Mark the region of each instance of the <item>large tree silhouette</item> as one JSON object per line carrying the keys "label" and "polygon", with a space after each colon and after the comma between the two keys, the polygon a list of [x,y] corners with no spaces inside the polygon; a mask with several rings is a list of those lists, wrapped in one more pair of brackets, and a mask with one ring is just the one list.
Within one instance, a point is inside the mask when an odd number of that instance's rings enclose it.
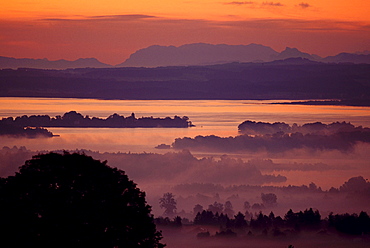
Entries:
{"label": "large tree silhouette", "polygon": [[146,203],[145,193],[139,190],[123,171],[107,166],[106,161],[102,162],[86,155],[74,153],[65,153],[64,154],[50,153],[35,156],[21,167],[19,172],[14,176],[0,179],[0,247],[106,247],[155,248],[165,246],[160,243],[161,235],[156,229],[151,213],[151,207]]}

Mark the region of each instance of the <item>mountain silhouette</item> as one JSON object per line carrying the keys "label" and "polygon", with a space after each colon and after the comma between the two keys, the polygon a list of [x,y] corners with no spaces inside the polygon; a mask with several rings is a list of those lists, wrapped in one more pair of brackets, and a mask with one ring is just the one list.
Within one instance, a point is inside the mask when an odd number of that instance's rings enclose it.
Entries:
{"label": "mountain silhouette", "polygon": [[353,63],[357,64],[364,63],[369,64],[370,62],[370,54],[359,54],[345,53],[341,53],[335,56],[329,56],[323,59],[324,62],[337,63]]}
{"label": "mountain silhouette", "polygon": [[323,58],[317,55],[303,52],[295,48],[287,47],[280,53],[270,47],[259,44],[252,43],[248,45],[237,45],[197,43],[192,44],[186,44],[178,47],[154,45],[139,50],[130,55],[124,62],[114,66],[102,63],[94,58],[80,58],[73,61],[63,60],[50,61],[47,59],[38,59],[24,58],[20,59],[0,56],[0,69],[14,69],[21,68],[44,69],[57,69],[82,68],[98,68],[121,67],[151,67],[207,65],[211,65],[224,64],[236,62],[243,63],[263,63],[275,61],[292,64],[296,62],[300,64],[307,63],[307,61],[297,60],[288,60],[292,58],[299,58],[306,59],[311,61],[329,63],[348,63],[361,64],[363,63],[370,64],[370,51],[350,53],[340,53],[334,56],[330,56]]}
{"label": "mountain silhouette", "polygon": [[72,61],[64,60],[64,59],[53,61],[46,59],[37,59],[23,58],[19,59],[10,57],[4,57],[0,56],[0,68],[5,68],[12,69],[23,68],[46,69],[57,69],[80,68],[102,68],[111,67],[111,65],[105,64],[101,62],[94,58],[80,58],[76,60]]}
{"label": "mountain silhouette", "polygon": [[233,62],[259,62],[270,61],[279,54],[277,52],[269,47],[258,44],[240,45],[230,45],[222,44],[216,45],[201,43],[197,43],[193,44],[188,44],[177,47],[173,46],[162,46],[156,45],[141,49],[134,53],[125,61],[117,66],[132,67],[144,66],[145,67],[172,66],[201,65],[221,64]]}
{"label": "mountain silhouette", "polygon": [[295,57],[288,57],[288,58],[280,60],[275,60],[270,62],[266,62],[265,65],[317,65],[322,64],[324,63],[320,62],[308,59],[309,58]]}
{"label": "mountain silhouette", "polygon": [[329,63],[370,63],[370,55],[367,53],[341,53],[337,55],[324,58],[314,54],[302,52],[296,48],[285,47],[287,48],[280,53],[267,46],[252,43],[248,45],[232,45],[220,44],[216,45],[203,43],[196,43],[192,44],[188,44],[177,47],[173,46],[166,46],[154,45],[137,51],[129,56],[130,57],[122,63],[117,65],[119,67],[149,67],[172,66],[208,65],[222,64],[236,62],[244,63],[251,62],[269,62],[277,60],[284,60],[292,58],[298,58],[307,59],[313,61]]}
{"label": "mountain silhouette", "polygon": [[320,61],[321,59],[322,58],[317,55],[311,55],[307,53],[302,52],[295,48],[286,47],[286,49],[276,56],[274,59],[278,60],[282,60],[290,58],[301,58],[308,59],[314,61]]}

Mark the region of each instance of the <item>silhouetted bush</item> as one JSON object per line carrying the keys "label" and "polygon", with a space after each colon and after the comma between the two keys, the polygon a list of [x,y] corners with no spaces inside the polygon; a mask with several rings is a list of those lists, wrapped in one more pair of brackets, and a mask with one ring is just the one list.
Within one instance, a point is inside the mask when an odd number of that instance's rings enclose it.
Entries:
{"label": "silhouetted bush", "polygon": [[174,217],[172,221],[169,217],[159,217],[154,219],[155,224],[159,226],[164,226],[177,227],[181,227],[182,225],[182,218],[179,216]]}
{"label": "silhouetted bush", "polygon": [[218,237],[235,237],[238,235],[230,229],[225,230],[227,231],[216,232],[215,236]]}
{"label": "silhouetted bush", "polygon": [[208,231],[206,232],[201,232],[197,234],[197,238],[203,238],[210,237],[210,232]]}

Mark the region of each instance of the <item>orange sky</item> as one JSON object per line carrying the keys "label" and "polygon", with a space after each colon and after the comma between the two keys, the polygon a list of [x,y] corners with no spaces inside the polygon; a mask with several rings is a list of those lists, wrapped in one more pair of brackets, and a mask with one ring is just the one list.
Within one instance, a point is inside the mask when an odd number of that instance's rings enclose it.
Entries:
{"label": "orange sky", "polygon": [[340,52],[350,52],[370,50],[370,1],[364,0],[341,1],[323,0],[309,0],[305,1],[295,0],[266,1],[260,0],[243,1],[207,0],[163,0],[159,1],[143,0],[128,1],[122,0],[65,0],[61,1],[45,0],[14,0],[0,2],[0,56],[43,58],[54,60],[62,58],[72,60],[82,57],[95,57],[105,63],[115,64],[123,62],[129,55],[137,50],[154,44],[179,46],[183,44],[201,42],[216,44],[242,44],[257,43],[269,46],[278,51],[283,50],[286,46],[298,48],[302,51],[323,56],[334,55]]}

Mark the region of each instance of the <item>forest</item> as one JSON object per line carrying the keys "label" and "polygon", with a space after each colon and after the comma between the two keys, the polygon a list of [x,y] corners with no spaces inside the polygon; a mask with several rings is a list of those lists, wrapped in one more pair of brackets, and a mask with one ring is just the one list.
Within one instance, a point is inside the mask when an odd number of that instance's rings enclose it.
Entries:
{"label": "forest", "polygon": [[[79,154],[83,157],[91,156],[102,160],[105,167],[108,159],[114,171],[124,171],[145,190],[146,199],[154,216],[153,223],[157,226],[157,230],[162,230],[164,237],[163,243],[183,244],[181,240],[194,238],[203,244],[211,244],[220,238],[237,242],[257,242],[265,245],[264,239],[299,244],[297,237],[305,237],[309,234],[320,239],[331,240],[334,236],[338,243],[344,238],[350,243],[356,236],[367,245],[370,225],[368,214],[370,183],[361,176],[350,178],[339,187],[332,187],[328,191],[315,184],[296,186],[269,186],[264,183],[283,181],[287,178],[262,173],[261,168],[284,166],[270,160],[251,160],[247,162],[223,156],[218,160],[207,158],[197,159],[187,151],[165,154],[103,153],[88,151],[69,152],[63,151],[49,153],[45,151],[46,155],[30,151],[24,147],[16,148],[3,147],[0,151],[1,177],[0,183],[11,186],[0,187],[0,191],[14,190],[18,191],[16,184],[28,177],[32,179],[22,186],[22,190],[41,193],[41,198],[45,194],[61,194],[62,198],[57,197],[58,202],[63,201],[64,197],[72,197],[74,203],[80,203],[77,197],[82,197],[81,202],[94,200],[88,196],[90,190],[99,190],[90,184],[104,179],[90,174],[87,168],[78,168],[78,161],[70,165],[66,162],[53,162],[56,166],[50,166],[46,159],[41,169],[31,169],[40,163],[39,159],[45,156],[55,157],[56,161],[64,161],[58,157]],[[314,170],[323,170],[326,165],[304,164],[292,164],[289,168],[295,170],[309,169]],[[21,201],[30,205],[35,196],[24,199],[12,195],[2,194],[4,202]],[[76,195],[63,195],[76,187],[83,187],[81,192]],[[64,183],[75,185],[64,193]],[[45,171],[45,178],[31,174]],[[43,206],[49,206],[51,201],[42,200]],[[106,190],[111,190],[110,186],[104,183],[104,187],[98,187]],[[50,189],[48,180],[57,180]],[[95,205],[89,214],[100,210]],[[14,173],[20,164],[24,164],[19,172]],[[44,232],[48,230],[41,226],[37,231]],[[73,173],[77,173],[75,180],[70,181],[69,176],[75,177]],[[68,165],[70,172],[60,169]],[[43,217],[50,213],[37,212]],[[96,191],[98,197],[102,197],[100,191]],[[328,165],[325,170],[333,170]],[[68,208],[72,211],[73,207],[67,204]],[[57,172],[52,172],[51,168],[55,168]],[[40,190],[46,185],[46,191]],[[42,187],[35,191],[33,187]],[[73,242],[65,239],[64,243]],[[9,206],[3,203],[2,208]],[[74,172],[74,167],[80,171]],[[211,168],[216,169],[211,174]],[[19,210],[23,205],[17,205]],[[210,183],[217,181],[221,184]],[[52,207],[59,207],[58,203]],[[87,227],[82,226],[82,231]],[[41,184],[36,183],[40,179]]]}
{"label": "forest", "polygon": [[370,97],[369,73],[370,69],[368,64],[330,64],[314,62],[299,58],[263,63],[234,63],[205,66],[173,66],[153,68],[133,68],[129,67],[117,68],[93,68],[58,70],[46,70],[21,68],[16,70],[8,69],[0,70],[0,97],[58,97],[108,99],[164,100],[225,99],[241,100],[274,99],[301,100],[319,99],[323,100],[338,99],[337,104],[359,105],[368,106]]}
{"label": "forest", "polygon": [[[261,211],[255,215],[250,214],[248,211],[244,214],[239,212],[231,217],[227,214],[206,210],[197,213],[194,219],[190,221],[177,216],[172,219],[168,217],[161,217],[155,218],[155,223],[159,226],[181,227],[183,225],[215,226],[219,228],[219,232],[215,232],[214,236],[226,236],[235,237],[238,235],[267,235],[275,237],[293,236],[302,231],[313,231],[318,233],[337,232],[350,235],[368,235],[370,231],[370,218],[368,214],[362,211],[358,214],[354,213],[337,214],[331,213],[326,217],[322,217],[319,210],[310,208],[303,211],[293,212],[291,208],[283,217],[277,216],[271,211],[267,216]],[[208,231],[198,233],[197,237],[201,238],[208,237],[212,237]],[[232,207],[225,204],[225,211],[233,212]],[[217,203],[209,206],[214,210]]]}
{"label": "forest", "polygon": [[[251,206],[249,202],[244,202],[244,211],[234,211],[232,203],[228,201],[223,204],[219,202],[215,202],[204,209],[202,205],[196,204],[193,210],[195,217],[191,219],[183,218],[176,213],[176,202],[174,194],[167,192],[159,200],[160,206],[165,209],[163,215],[154,219],[158,228],[168,235],[178,237],[173,240],[169,240],[185,247],[186,239],[192,239],[191,244],[196,244],[200,247],[228,247],[231,243],[237,247],[244,245],[255,247],[267,247],[276,246],[295,247],[290,243],[297,243],[297,247],[338,247],[342,245],[346,246],[366,247],[370,241],[370,217],[364,210],[357,213],[335,213],[331,212],[326,215],[321,214],[319,210],[313,208],[297,211],[290,209],[281,216],[277,215],[272,211],[267,214],[260,207]],[[277,197],[274,193],[262,194],[261,199],[267,207],[277,206]],[[358,179],[351,179],[338,191],[349,191],[352,183]],[[197,240],[191,238],[191,234],[195,236]],[[313,185],[310,190],[316,190]],[[369,194],[369,185],[366,194]]]}

